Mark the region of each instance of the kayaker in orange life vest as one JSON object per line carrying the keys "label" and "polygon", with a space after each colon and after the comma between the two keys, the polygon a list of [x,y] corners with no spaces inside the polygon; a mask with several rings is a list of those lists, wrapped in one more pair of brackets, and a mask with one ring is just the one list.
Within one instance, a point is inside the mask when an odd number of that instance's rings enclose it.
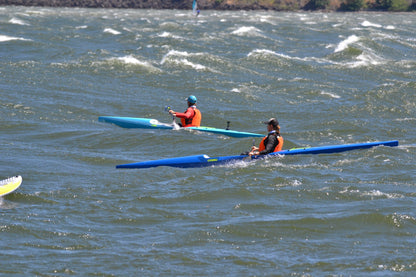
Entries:
{"label": "kayaker in orange life vest", "polygon": [[267,121],[263,123],[268,125],[267,126],[268,133],[262,140],[259,145],[259,147],[253,146],[248,154],[249,155],[265,155],[274,152],[281,151],[283,146],[283,138],[280,134],[280,129],[279,122],[274,118],[272,118]]}
{"label": "kayaker in orange life vest", "polygon": [[181,127],[199,127],[201,122],[201,113],[196,107],[197,98],[193,95],[192,95],[187,98],[188,106],[187,110],[183,113],[179,113],[169,109],[169,113],[176,117],[180,118],[181,120]]}

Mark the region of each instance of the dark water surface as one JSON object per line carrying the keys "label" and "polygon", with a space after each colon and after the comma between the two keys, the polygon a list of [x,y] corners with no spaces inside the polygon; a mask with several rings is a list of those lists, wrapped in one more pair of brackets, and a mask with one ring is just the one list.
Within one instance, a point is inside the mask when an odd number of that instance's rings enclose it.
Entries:
{"label": "dark water surface", "polygon": [[[193,17],[191,11],[67,9],[0,7],[0,113],[1,179],[22,174],[23,184],[16,192],[0,199],[1,252],[0,274],[10,276],[107,276],[197,276],[257,276],[261,275],[304,276],[383,276],[403,272],[406,277],[416,273],[415,155],[416,141],[416,13],[364,13],[347,14],[203,11],[199,18]],[[166,104],[177,110],[185,110],[185,97],[195,93],[203,118],[203,125],[224,128],[229,120],[232,129],[265,134],[265,126],[259,122],[274,116],[279,119],[286,148],[399,139],[400,147],[385,147],[328,155],[282,157],[244,164],[196,169],[159,168],[140,170],[115,170],[116,164],[197,154],[232,155],[248,150],[253,142],[251,138],[240,139],[183,131],[125,129],[96,121],[99,115],[111,115],[155,118],[165,123],[173,120],[163,111]]]}

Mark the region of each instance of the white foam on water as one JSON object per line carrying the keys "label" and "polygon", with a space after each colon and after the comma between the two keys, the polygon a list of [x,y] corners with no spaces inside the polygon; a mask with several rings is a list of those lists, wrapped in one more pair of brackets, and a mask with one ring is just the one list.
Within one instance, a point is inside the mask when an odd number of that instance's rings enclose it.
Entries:
{"label": "white foam on water", "polygon": [[299,57],[295,57],[273,51],[266,49],[254,49],[256,50],[252,50],[247,56],[248,57],[259,55],[271,55],[283,58],[288,60],[307,61],[312,61],[320,63],[324,63],[329,61],[326,61],[326,60],[314,57],[302,57],[304,58]]}
{"label": "white foam on water", "polygon": [[348,48],[350,44],[352,44],[360,40],[359,39],[356,35],[352,35],[347,38],[339,43],[336,48],[334,52],[339,52],[344,50]]}
{"label": "white foam on water", "polygon": [[355,194],[359,196],[366,197],[371,197],[372,199],[377,198],[383,198],[394,199],[401,198],[405,197],[401,194],[395,193],[386,193],[379,190],[363,191],[357,189],[343,188],[345,189],[339,192],[342,194]]}
{"label": "white foam on water", "polygon": [[246,35],[255,36],[260,36],[262,32],[258,29],[256,27],[250,26],[245,26],[238,28],[238,29],[231,32],[231,34],[242,36]]}
{"label": "white foam on water", "polygon": [[133,66],[139,66],[146,69],[150,71],[161,71],[160,69],[156,67],[151,63],[147,61],[144,61],[140,60],[132,55],[126,55],[128,56],[110,58],[109,60],[111,61],[115,61],[120,62],[123,64]]}
{"label": "white foam on water", "polygon": [[138,65],[147,66],[151,66],[151,64],[150,63],[146,61],[144,62],[139,60],[133,56],[131,55],[126,56],[117,58],[117,60],[121,61],[126,64]]}
{"label": "white foam on water", "polygon": [[189,58],[200,56],[204,56],[206,54],[202,53],[191,53],[184,51],[170,50],[162,59],[160,63],[162,65],[167,63],[174,64],[180,66],[185,66],[199,71],[206,70],[214,72],[216,72],[215,70],[211,69],[210,68],[198,63],[193,62],[188,59]]}
{"label": "white foam on water", "polygon": [[167,59],[173,56],[186,57],[188,57],[192,55],[199,55],[197,54],[191,54],[185,51],[170,50],[166,55],[164,55],[160,63],[163,64],[165,63]]}
{"label": "white foam on water", "polygon": [[338,99],[341,98],[340,96],[333,93],[325,92],[326,91],[321,91],[321,95],[326,95],[331,97],[332,98]]}
{"label": "white foam on water", "polygon": [[383,63],[383,60],[375,55],[373,55],[364,53],[355,58],[358,60],[353,62],[347,63],[348,67],[353,68],[357,67],[361,67],[371,65],[378,65]]}
{"label": "white foam on water", "polygon": [[361,26],[366,27],[372,27],[381,28],[382,26],[382,25],[369,22],[370,21],[363,21],[361,24]]}
{"label": "white foam on water", "polygon": [[25,26],[31,25],[22,20],[15,18],[13,18],[9,20],[9,24],[10,23],[18,25],[24,25],[22,26],[27,25]]}
{"label": "white foam on water", "polygon": [[15,37],[3,35],[0,35],[0,42],[4,42],[16,40],[28,41],[32,41],[29,39],[22,38],[20,37]]}
{"label": "white foam on water", "polygon": [[106,33],[112,34],[114,35],[118,35],[122,33],[118,31],[111,28],[105,28],[103,32]]}
{"label": "white foam on water", "polygon": [[190,60],[184,59],[179,59],[181,60],[176,60],[176,63],[180,65],[180,64],[188,66],[197,70],[203,70],[207,69],[207,67],[203,65],[194,63],[189,61]]}
{"label": "white foam on water", "polygon": [[167,38],[182,39],[183,39],[182,37],[175,35],[171,34],[173,33],[167,32],[166,31],[157,35],[158,37]]}

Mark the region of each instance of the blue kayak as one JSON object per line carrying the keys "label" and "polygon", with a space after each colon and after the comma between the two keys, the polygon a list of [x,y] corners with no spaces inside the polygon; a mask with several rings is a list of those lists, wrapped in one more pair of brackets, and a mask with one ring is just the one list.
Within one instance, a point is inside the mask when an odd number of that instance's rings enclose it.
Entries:
{"label": "blue kayak", "polygon": [[[175,129],[175,124],[162,123],[155,119],[141,118],[125,117],[105,116],[101,116],[97,119],[101,122],[111,123],[124,128],[134,128],[157,129]],[[264,137],[264,135],[255,133],[235,131],[233,130],[221,129],[209,127],[192,127],[180,128],[182,129],[186,129],[214,133],[220,135],[222,135],[239,138],[248,137]]]}
{"label": "blue kayak", "polygon": [[275,152],[262,156],[253,156],[251,157],[247,155],[227,156],[217,157],[210,157],[207,155],[198,155],[165,159],[118,165],[115,168],[148,168],[161,166],[165,166],[185,168],[204,167],[209,166],[226,164],[241,161],[250,161],[254,159],[258,159],[272,156],[281,155],[315,154],[330,154],[359,149],[365,149],[377,146],[386,146],[393,147],[399,144],[397,140],[391,141],[363,143],[341,145],[323,146],[317,147],[297,148]]}

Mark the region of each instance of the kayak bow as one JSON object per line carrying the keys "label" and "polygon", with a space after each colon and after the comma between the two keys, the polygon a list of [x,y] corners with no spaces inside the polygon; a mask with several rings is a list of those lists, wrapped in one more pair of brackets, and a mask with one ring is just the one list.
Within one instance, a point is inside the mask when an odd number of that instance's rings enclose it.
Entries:
{"label": "kayak bow", "polygon": [[377,146],[387,146],[391,147],[398,146],[398,140],[394,140],[392,141],[362,143],[341,145],[323,146],[318,147],[296,148],[272,153],[262,156],[254,156],[242,155],[234,156],[210,157],[207,155],[198,155],[172,158],[157,160],[140,162],[127,164],[117,165],[116,168],[148,168],[162,166],[166,166],[184,168],[204,167],[238,162],[239,161],[249,161],[253,159],[258,159],[270,156],[283,155],[313,154],[327,154],[336,153],[360,149],[365,149]]}
{"label": "kayak bow", "polygon": [[11,193],[17,189],[21,185],[22,181],[22,177],[20,176],[16,176],[1,180],[0,181],[0,197],[8,194]]}

